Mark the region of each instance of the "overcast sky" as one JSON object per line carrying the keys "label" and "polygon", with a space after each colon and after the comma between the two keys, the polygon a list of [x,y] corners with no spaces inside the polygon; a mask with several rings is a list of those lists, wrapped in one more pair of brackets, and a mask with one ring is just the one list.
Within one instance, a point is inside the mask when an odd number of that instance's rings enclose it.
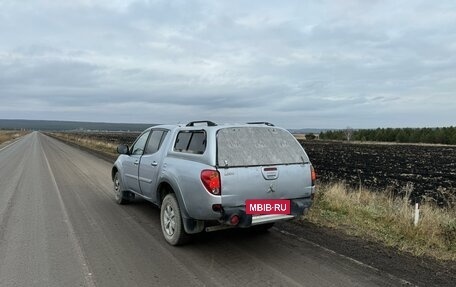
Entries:
{"label": "overcast sky", "polygon": [[11,118],[119,122],[174,123],[200,119],[209,119],[221,122],[269,121],[287,128],[339,128],[443,126],[456,125],[456,1],[303,1],[129,1],[109,0],[33,1],[0,1],[0,118]]}

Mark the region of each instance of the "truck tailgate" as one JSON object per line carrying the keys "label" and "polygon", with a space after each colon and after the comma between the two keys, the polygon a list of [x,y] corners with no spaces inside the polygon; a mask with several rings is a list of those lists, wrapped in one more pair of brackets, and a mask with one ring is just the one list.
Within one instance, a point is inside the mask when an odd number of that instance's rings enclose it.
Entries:
{"label": "truck tailgate", "polygon": [[311,167],[310,163],[302,163],[300,164],[294,164],[270,166],[239,167],[221,168],[219,170],[221,178],[222,193],[222,205],[232,207],[245,205],[245,200],[250,199],[291,199],[309,197],[312,191],[311,172]]}

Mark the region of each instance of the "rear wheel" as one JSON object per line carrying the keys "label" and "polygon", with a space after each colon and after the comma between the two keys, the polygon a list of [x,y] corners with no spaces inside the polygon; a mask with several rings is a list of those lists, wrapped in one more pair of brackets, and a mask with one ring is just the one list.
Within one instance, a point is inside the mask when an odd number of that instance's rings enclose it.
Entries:
{"label": "rear wheel", "polygon": [[123,190],[123,186],[121,178],[119,172],[116,172],[113,182],[114,182],[114,193],[116,202],[121,205],[129,203],[133,196],[132,196],[130,192],[126,191]]}
{"label": "rear wheel", "polygon": [[180,208],[177,200],[174,194],[171,193],[166,195],[162,202],[160,215],[162,231],[166,241],[172,245],[179,245],[183,244],[188,241],[189,235],[185,232],[183,224],[182,219]]}

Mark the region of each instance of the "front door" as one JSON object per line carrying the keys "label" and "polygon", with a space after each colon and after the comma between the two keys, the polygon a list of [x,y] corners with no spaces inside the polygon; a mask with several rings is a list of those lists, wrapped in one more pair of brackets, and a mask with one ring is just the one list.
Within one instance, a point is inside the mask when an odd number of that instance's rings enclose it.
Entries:
{"label": "front door", "polygon": [[139,185],[138,174],[140,160],[144,150],[147,139],[151,131],[146,131],[138,137],[133,145],[130,150],[130,154],[127,160],[125,160],[123,168],[124,168],[125,180],[125,188],[128,190],[134,191],[138,193],[141,193]]}

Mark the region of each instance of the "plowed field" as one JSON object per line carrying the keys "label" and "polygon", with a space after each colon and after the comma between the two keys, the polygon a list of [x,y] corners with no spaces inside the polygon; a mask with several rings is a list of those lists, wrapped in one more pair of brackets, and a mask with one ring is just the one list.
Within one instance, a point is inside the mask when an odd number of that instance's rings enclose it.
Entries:
{"label": "plowed field", "polygon": [[424,196],[434,199],[441,205],[449,201],[454,203],[454,198],[456,194],[456,147],[452,146],[400,145],[392,144],[355,144],[339,142],[309,141],[303,141],[303,145],[315,167],[321,181],[342,180],[350,185],[357,187],[361,186],[373,190],[389,190],[397,194],[403,194],[410,190],[412,200],[421,200]]}

